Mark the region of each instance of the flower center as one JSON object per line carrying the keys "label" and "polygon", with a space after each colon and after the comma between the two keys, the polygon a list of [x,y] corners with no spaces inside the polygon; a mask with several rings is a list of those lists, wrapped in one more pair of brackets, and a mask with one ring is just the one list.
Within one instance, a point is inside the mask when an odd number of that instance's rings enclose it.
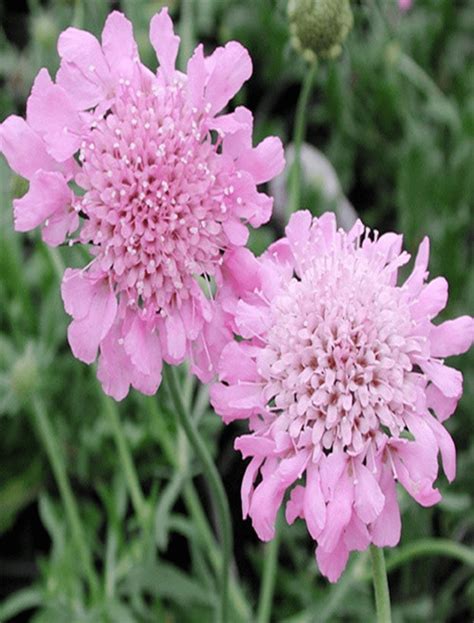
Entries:
{"label": "flower center", "polygon": [[210,134],[205,128],[206,114],[189,107],[181,84],[169,86],[154,86],[151,92],[135,92],[126,87],[115,99],[106,115],[94,124],[82,146],[80,157],[82,169],[76,180],[86,191],[77,207],[88,217],[81,234],[81,241],[91,243],[102,268],[110,274],[117,291],[125,293],[130,306],[143,308],[151,313],[166,312],[169,307],[188,297],[196,274],[214,274],[227,240],[221,226],[227,218],[230,192],[226,185],[230,172],[228,163],[224,172],[217,144],[212,144]]}
{"label": "flower center", "polygon": [[301,279],[293,278],[273,302],[273,324],[267,335],[267,343],[256,361],[264,382],[264,397],[269,408],[278,414],[276,426],[288,432],[297,448],[313,446],[314,458],[323,451],[342,449],[353,455],[364,454],[373,440],[377,444],[385,436],[398,436],[405,427],[404,414],[413,410],[420,376],[412,371],[410,352],[420,349],[418,341],[412,337],[413,326],[400,289],[389,284],[384,273],[375,269],[358,248],[336,252],[318,259],[303,274]]}

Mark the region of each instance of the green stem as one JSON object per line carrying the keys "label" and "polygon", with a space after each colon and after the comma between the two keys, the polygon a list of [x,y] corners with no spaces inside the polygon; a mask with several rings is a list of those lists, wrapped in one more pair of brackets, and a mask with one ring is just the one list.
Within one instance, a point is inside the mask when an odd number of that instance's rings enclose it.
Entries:
{"label": "green stem", "polygon": [[175,367],[165,366],[164,376],[171,399],[176,410],[178,419],[187,437],[190,444],[200,461],[211,491],[214,497],[219,515],[219,524],[221,528],[222,550],[221,585],[219,609],[219,622],[224,623],[228,622],[228,589],[231,554],[233,546],[231,519],[228,503],[224,488],[218,472],[202,438],[198,432],[194,422],[183,404]]}
{"label": "green stem", "polygon": [[387,563],[387,571],[391,571],[403,565],[411,559],[426,556],[436,555],[454,558],[459,560],[469,566],[474,568],[474,552],[469,548],[459,543],[453,542],[447,539],[420,539],[401,548],[392,555]]}
{"label": "green stem", "polygon": [[377,616],[377,623],[391,623],[391,614],[389,588],[386,571],[383,549],[375,546],[371,544],[370,550],[373,574],[373,581],[375,596]]}
{"label": "green stem", "polygon": [[146,500],[140,486],[139,480],[119,416],[118,409],[113,401],[101,392],[105,412],[109,421],[117,448],[119,457],[131,499],[134,510],[144,530],[148,530],[148,513]]}
{"label": "green stem", "polygon": [[[217,575],[221,568],[221,556],[214,536],[211,530],[198,495],[191,479],[188,479],[183,488],[183,497],[188,513],[192,516],[194,525],[196,526],[200,541],[203,546],[214,571]],[[156,436],[168,463],[176,469],[180,468],[178,457],[169,431],[166,425],[165,415],[158,409],[155,398],[144,397],[156,429]],[[234,578],[230,578],[230,596],[233,608],[242,621],[247,622],[251,619],[247,602]],[[200,408],[197,403],[195,409]],[[195,412],[194,419],[198,419]],[[199,396],[196,403],[200,402]]]}
{"label": "green stem", "polygon": [[81,521],[77,505],[67,473],[62,451],[51,422],[42,401],[36,396],[32,401],[32,410],[37,428],[46,451],[59,491],[65,510],[67,521],[90,588],[91,595],[97,595],[99,586],[95,570],[93,566],[91,553],[88,547],[88,542]]}
{"label": "green stem", "polygon": [[306,130],[306,114],[310,95],[312,88],[317,66],[317,62],[315,59],[311,64],[305,76],[297,104],[293,142],[294,148],[294,161],[290,171],[289,188],[289,213],[290,215],[299,209],[301,190],[301,148],[305,138]]}
{"label": "green stem", "polygon": [[277,567],[279,546],[280,537],[277,523],[276,534],[271,542],[265,545],[265,552],[264,559],[263,574],[257,614],[257,623],[269,623],[271,619],[273,600]]}

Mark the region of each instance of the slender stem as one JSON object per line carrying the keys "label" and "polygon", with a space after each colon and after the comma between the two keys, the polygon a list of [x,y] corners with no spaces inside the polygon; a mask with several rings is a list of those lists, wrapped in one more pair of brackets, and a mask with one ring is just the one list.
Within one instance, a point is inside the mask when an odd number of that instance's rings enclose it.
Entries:
{"label": "slender stem", "polygon": [[373,581],[375,596],[377,616],[377,623],[391,623],[391,614],[389,588],[386,571],[383,549],[371,545],[370,550],[372,563],[373,577]]}
{"label": "slender stem", "polygon": [[[200,500],[192,480],[188,478],[183,488],[183,497],[187,510],[193,519],[193,523],[199,533],[199,537],[215,573],[218,574],[221,568],[221,555],[214,536],[210,528]],[[154,398],[144,397],[156,428],[156,434],[167,461],[175,468],[179,469],[179,460],[169,431],[167,427],[164,414],[160,412]],[[250,614],[247,602],[241,591],[236,579],[231,577],[229,592],[234,612],[238,614],[241,620],[246,622],[250,620]],[[199,410],[199,403],[195,408]],[[195,412],[194,419],[198,419]],[[198,396],[197,403],[201,402]]]}
{"label": "slender stem", "polygon": [[88,547],[88,542],[81,521],[77,505],[67,473],[62,451],[46,409],[40,398],[36,395],[32,401],[32,410],[37,428],[46,451],[59,491],[74,542],[79,556],[92,594],[97,595],[99,586],[95,570],[93,566],[91,553]]}
{"label": "slender stem", "polygon": [[221,587],[219,609],[219,619],[220,623],[226,623],[228,619],[228,590],[230,563],[233,546],[231,519],[228,503],[224,488],[218,472],[202,438],[198,432],[189,412],[185,408],[181,398],[179,383],[176,374],[176,368],[169,366],[165,366],[164,377],[180,423],[187,437],[190,444],[200,461],[209,486],[216,503],[220,521],[222,545]]}
{"label": "slender stem", "polygon": [[257,623],[269,623],[271,619],[273,600],[277,567],[280,536],[280,532],[277,525],[276,533],[272,541],[265,545],[265,552],[264,559],[263,574],[257,614]]}
{"label": "slender stem", "polygon": [[421,539],[403,547],[390,556],[387,566],[387,571],[391,571],[399,567],[414,558],[425,556],[436,555],[455,558],[463,562],[470,567],[474,567],[474,552],[469,548],[459,543],[453,542],[447,539]]}
{"label": "slender stem", "polygon": [[290,171],[289,188],[289,213],[290,215],[299,209],[301,190],[301,149],[306,133],[306,115],[309,99],[313,84],[314,79],[316,72],[317,62],[315,59],[311,64],[305,76],[297,104],[293,142],[294,148],[294,161]]}
{"label": "slender stem", "polygon": [[115,403],[103,393],[103,399],[104,409],[109,421],[117,448],[119,459],[121,463],[127,485],[134,510],[143,528],[147,531],[148,525],[148,509],[145,497],[142,491],[136,470]]}

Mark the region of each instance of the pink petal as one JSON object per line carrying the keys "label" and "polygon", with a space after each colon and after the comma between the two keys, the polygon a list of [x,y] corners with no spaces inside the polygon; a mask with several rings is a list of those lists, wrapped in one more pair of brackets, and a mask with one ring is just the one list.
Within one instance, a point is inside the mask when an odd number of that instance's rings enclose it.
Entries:
{"label": "pink petal", "polygon": [[442,277],[437,277],[426,285],[421,291],[415,303],[411,305],[412,315],[416,318],[424,317],[433,318],[442,310],[446,307],[448,296],[448,282]]}
{"label": "pink petal", "polygon": [[436,419],[429,415],[425,416],[425,420],[433,432],[440,450],[443,462],[443,467],[449,482],[453,481],[456,475],[456,449],[453,441],[447,430]]}
{"label": "pink petal", "polygon": [[313,539],[317,539],[325,525],[326,519],[326,508],[321,487],[320,476],[318,467],[310,462],[306,471],[306,483],[304,499],[304,516],[309,532]]}
{"label": "pink petal", "polygon": [[316,550],[316,558],[317,564],[322,574],[327,577],[330,582],[333,583],[337,582],[345,568],[348,560],[349,552],[343,541],[341,540],[334,549],[329,552],[325,550],[319,545]]}
{"label": "pink petal", "polygon": [[22,232],[32,230],[58,211],[61,215],[66,215],[66,209],[71,203],[73,195],[61,173],[48,171],[39,170],[32,178],[28,192],[22,198],[14,200],[14,219],[15,229]]}
{"label": "pink petal", "polygon": [[83,126],[80,118],[65,90],[61,87],[53,83],[46,69],[41,69],[36,78],[27,105],[27,116],[28,122],[32,128],[44,137],[48,151],[57,161],[62,162],[71,157],[80,147],[80,136]]}
{"label": "pink petal", "polygon": [[304,510],[303,510],[305,495],[305,489],[302,485],[298,485],[291,490],[290,498],[287,503],[285,511],[285,516],[288,524],[292,524],[298,517],[303,519],[304,515]]}
{"label": "pink petal", "polygon": [[165,7],[157,14],[152,18],[150,26],[150,40],[156,52],[157,57],[160,64],[160,68],[164,75],[167,81],[170,81],[175,71],[175,65],[180,41],[180,37],[174,34],[173,23],[168,13],[168,9]]}
{"label": "pink petal", "polygon": [[234,444],[234,448],[242,453],[243,458],[247,458],[249,456],[254,456],[265,457],[274,453],[275,447],[275,440],[264,437],[258,436],[255,434],[250,435],[243,435],[237,438]]}
{"label": "pink petal", "polygon": [[203,45],[199,44],[196,48],[192,56],[189,60],[187,66],[187,74],[188,78],[187,83],[187,87],[191,103],[197,108],[201,107],[203,100],[205,83],[207,78],[207,73],[203,51]]}
{"label": "pink petal", "polygon": [[235,321],[241,335],[247,338],[251,338],[257,335],[262,335],[270,328],[272,320],[269,306],[250,304],[242,300],[239,300],[236,311]]}
{"label": "pink petal", "polygon": [[245,519],[248,515],[250,505],[251,495],[253,491],[253,485],[258,471],[262,463],[262,459],[258,457],[252,459],[247,467],[242,481],[241,492],[241,497],[243,518]]}
{"label": "pink petal", "polygon": [[257,409],[263,409],[261,386],[255,385],[251,385],[247,384],[227,386],[221,383],[216,383],[211,387],[210,394],[211,403],[219,415],[221,415],[226,423],[235,419],[241,419],[246,418]]}
{"label": "pink petal", "polygon": [[133,34],[133,28],[131,22],[121,13],[117,11],[113,11],[107,18],[102,34],[102,48],[106,59],[113,75],[118,78],[131,79],[134,74],[138,59],[138,49]]}
{"label": "pink petal", "polygon": [[462,394],[462,375],[459,371],[444,365],[439,361],[434,359],[426,360],[420,360],[418,362],[421,367],[430,380],[448,397],[453,398],[459,398]]}
{"label": "pink petal", "polygon": [[182,362],[186,353],[186,337],[182,320],[179,312],[176,310],[165,318],[165,324],[166,331],[165,342],[165,360],[169,362],[169,363],[178,364]]}
{"label": "pink petal", "polygon": [[[323,550],[329,553],[336,549],[343,535],[344,530],[348,524],[351,518],[354,495],[354,488],[351,480],[348,475],[346,469],[337,481],[337,486],[333,492],[333,495],[327,506],[327,513],[325,526],[319,537],[318,541]],[[324,490],[324,478],[321,472],[321,478]]]}
{"label": "pink petal", "polygon": [[470,348],[474,341],[474,318],[467,316],[462,316],[452,320],[446,321],[437,326],[433,327],[430,333],[431,351],[431,355],[437,357],[443,357],[453,355],[458,355],[467,352]]}
{"label": "pink petal", "polygon": [[356,482],[355,480],[354,493],[355,499],[354,508],[357,514],[362,521],[367,524],[373,522],[381,512],[384,506],[385,498],[374,476],[366,466],[359,462],[354,461]]}
{"label": "pink petal", "polygon": [[75,357],[86,363],[91,363],[95,360],[100,342],[104,339],[111,327],[116,316],[117,308],[117,301],[115,295],[105,280],[100,280],[95,283],[91,293],[92,295],[89,302],[89,311],[85,316],[78,320],[74,319],[68,329],[68,337],[71,348]]}
{"label": "pink petal", "polygon": [[60,35],[58,42],[58,51],[62,59],[61,65],[56,78],[56,82],[65,89],[78,110],[85,110],[93,107],[106,98],[110,79],[110,71],[99,43],[95,37],[88,32],[74,28],[69,28]]}
{"label": "pink petal", "polygon": [[222,226],[231,244],[237,246],[242,246],[246,244],[248,239],[249,233],[247,227],[238,220],[232,218],[225,221]]}
{"label": "pink petal", "polygon": [[0,126],[0,150],[6,158],[11,168],[18,174],[30,180],[38,170],[42,169],[46,171],[56,170],[59,166],[52,157],[47,153],[45,144],[38,134],[20,117],[12,115],[7,118]]}
{"label": "pink petal", "polygon": [[321,483],[325,498],[328,501],[334,496],[338,482],[347,466],[347,457],[344,452],[333,452],[321,461]]}
{"label": "pink petal", "polygon": [[131,361],[124,348],[122,335],[116,324],[101,342],[97,376],[101,383],[105,393],[118,401],[122,400],[128,393],[130,385],[132,373]]}
{"label": "pink petal", "polygon": [[249,79],[252,73],[252,65],[250,57],[246,49],[238,43],[234,41],[227,43],[225,47],[217,48],[211,56],[206,61],[206,66],[209,72],[209,76],[205,94],[206,101],[211,105],[210,113],[214,114],[220,111],[239,90],[245,81]]}
{"label": "pink petal", "polygon": [[453,414],[459,401],[459,397],[446,397],[436,385],[430,383],[425,391],[427,402],[427,406],[435,411],[439,421],[443,422]]}
{"label": "pink petal", "polygon": [[260,286],[259,271],[259,263],[250,250],[245,248],[238,248],[227,252],[224,257],[223,272],[225,283],[231,286],[235,291],[236,295],[244,295],[246,292],[251,291]]}
{"label": "pink petal", "polygon": [[291,246],[294,251],[301,249],[309,241],[310,231],[312,223],[312,214],[307,210],[301,210],[292,214],[289,220],[289,222],[285,229],[286,236]]}
{"label": "pink petal", "polygon": [[280,173],[281,173],[285,165],[285,161],[283,147],[279,138],[273,137],[267,137],[255,148],[245,155],[243,164],[245,170],[249,171],[257,184],[263,183],[268,181]]}
{"label": "pink petal", "polygon": [[380,486],[384,493],[385,501],[382,511],[373,523],[370,528],[373,543],[379,547],[393,547],[399,543],[401,531],[401,520],[399,507],[397,497],[395,481],[390,468],[384,466],[382,472]]}
{"label": "pink petal", "polygon": [[42,232],[42,238],[44,242],[50,246],[54,247],[64,243],[67,235],[70,234],[78,228],[79,224],[79,216],[75,211],[70,210],[68,211],[56,211],[52,216],[48,218],[43,227]]}
{"label": "pink petal", "polygon": [[433,448],[414,441],[404,443],[395,440],[390,442],[390,446],[396,449],[392,454],[396,470],[396,475],[399,481],[413,498],[423,506],[430,506],[436,503],[441,499],[441,495],[437,489],[433,489],[433,483],[436,478],[438,469],[437,456],[437,447]]}
{"label": "pink petal", "polygon": [[344,543],[349,551],[365,551],[370,543],[370,535],[366,524],[354,513],[352,513],[351,519],[344,532]]}
{"label": "pink petal", "polygon": [[427,269],[429,258],[430,245],[429,240],[426,236],[420,244],[418,250],[415,260],[415,264],[412,273],[406,281],[405,286],[411,296],[415,296],[420,290],[428,274]]}
{"label": "pink petal", "polygon": [[129,356],[132,363],[140,374],[149,376],[153,374],[158,377],[161,375],[162,360],[159,340],[155,333],[151,331],[146,322],[136,315],[133,320],[130,328],[124,339],[124,347],[126,352]]}
{"label": "pink petal", "polygon": [[230,342],[223,349],[219,365],[219,380],[231,383],[236,383],[239,381],[255,381],[258,377],[256,364],[245,347],[245,344],[234,342]]}
{"label": "pink petal", "polygon": [[280,461],[278,468],[267,475],[264,475],[262,482],[257,486],[253,494],[250,506],[250,514],[254,528],[260,539],[266,541],[270,540],[274,537],[276,516],[279,508],[282,502],[285,491],[295,480],[301,476],[302,471],[306,465],[307,457],[303,452],[291,457]]}

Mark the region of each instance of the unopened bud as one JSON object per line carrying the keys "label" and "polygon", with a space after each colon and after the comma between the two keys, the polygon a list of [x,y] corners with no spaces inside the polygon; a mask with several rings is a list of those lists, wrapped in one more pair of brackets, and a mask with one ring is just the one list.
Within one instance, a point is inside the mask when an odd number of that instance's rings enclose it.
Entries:
{"label": "unopened bud", "polygon": [[311,61],[317,57],[328,58],[333,58],[341,52],[341,47],[353,25],[353,17],[349,0],[288,0],[288,12],[293,45],[306,58]]}

